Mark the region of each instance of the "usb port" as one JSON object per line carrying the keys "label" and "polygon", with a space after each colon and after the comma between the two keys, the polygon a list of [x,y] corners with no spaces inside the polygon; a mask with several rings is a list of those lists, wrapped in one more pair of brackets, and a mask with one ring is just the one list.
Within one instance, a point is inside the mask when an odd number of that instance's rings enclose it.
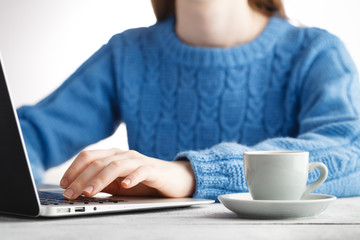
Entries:
{"label": "usb port", "polygon": [[85,212],[85,207],[75,207],[75,212]]}

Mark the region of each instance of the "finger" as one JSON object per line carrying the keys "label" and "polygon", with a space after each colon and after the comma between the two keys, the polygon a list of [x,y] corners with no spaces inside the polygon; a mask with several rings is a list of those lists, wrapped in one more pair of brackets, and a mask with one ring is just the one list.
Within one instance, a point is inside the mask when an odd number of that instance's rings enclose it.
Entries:
{"label": "finger", "polygon": [[68,187],[79,175],[82,172],[95,160],[105,158],[122,152],[124,152],[119,149],[111,149],[107,150],[100,150],[86,151],[82,151],[76,158],[67,170],[63,176],[60,182],[60,186],[63,188],[68,188]]}
{"label": "finger", "polygon": [[131,188],[139,184],[140,182],[149,187],[156,188],[160,187],[156,184],[157,177],[156,176],[154,167],[150,166],[140,166],[134,171],[129,174],[121,183],[121,185],[125,188]]}
{"label": "finger", "polygon": [[156,196],[158,197],[163,195],[157,190],[157,189],[149,187],[141,183],[131,188],[125,188],[121,186],[121,181],[125,178],[121,177],[116,179],[101,191],[102,192],[107,193],[118,196],[150,196],[154,197]]}
{"label": "finger", "polygon": [[93,161],[92,163],[87,166],[69,186],[63,194],[65,198],[70,199],[75,199],[85,191],[86,192],[92,191],[92,189],[84,189],[89,185],[89,181],[95,177],[111,162],[115,160],[116,160],[116,156],[112,156],[107,158]]}
{"label": "finger", "polygon": [[123,159],[119,160],[113,161],[106,166],[99,174],[90,181],[88,185],[85,189],[91,191],[85,191],[86,195],[89,196],[93,196],[104,189],[106,187],[110,184],[116,179],[120,177],[124,177],[126,176],[137,168],[139,164],[138,162],[133,160],[133,159],[129,161],[125,161]]}

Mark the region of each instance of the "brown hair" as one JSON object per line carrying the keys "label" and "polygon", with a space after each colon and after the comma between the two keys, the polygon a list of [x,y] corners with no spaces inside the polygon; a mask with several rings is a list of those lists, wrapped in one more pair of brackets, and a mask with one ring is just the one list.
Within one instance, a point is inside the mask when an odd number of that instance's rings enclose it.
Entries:
{"label": "brown hair", "polygon": [[[286,16],[282,0],[248,0],[249,5],[254,9],[268,16],[272,16],[276,11],[280,17],[286,18]],[[157,21],[161,21],[167,18],[175,13],[175,0],[151,0],[154,12],[157,19]]]}

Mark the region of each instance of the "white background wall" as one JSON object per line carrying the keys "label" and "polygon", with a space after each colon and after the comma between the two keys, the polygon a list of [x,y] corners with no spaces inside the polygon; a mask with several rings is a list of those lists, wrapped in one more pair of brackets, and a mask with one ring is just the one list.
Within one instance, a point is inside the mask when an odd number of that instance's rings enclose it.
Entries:
{"label": "white background wall", "polygon": [[[151,9],[150,0],[60,0],[0,0],[0,49],[14,101],[16,106],[35,103],[51,92],[62,82],[84,61],[114,34],[129,28],[152,25],[156,21]],[[341,37],[347,46],[358,67],[360,67],[360,1],[356,0],[283,0],[289,17],[306,25],[324,28]],[[89,148],[102,148],[119,147],[127,150],[126,130],[122,125],[114,136]],[[68,162],[47,172],[46,181],[52,183],[57,183],[69,164]]]}

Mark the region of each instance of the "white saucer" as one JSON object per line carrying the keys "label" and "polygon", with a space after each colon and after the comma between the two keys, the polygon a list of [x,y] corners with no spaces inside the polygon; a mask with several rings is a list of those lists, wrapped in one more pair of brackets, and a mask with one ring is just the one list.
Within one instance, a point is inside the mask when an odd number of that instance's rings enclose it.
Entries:
{"label": "white saucer", "polygon": [[232,194],[222,195],[218,197],[220,201],[225,207],[234,212],[240,217],[245,218],[270,219],[299,218],[315,216],[323,212],[336,198],[335,196],[319,194],[310,194],[305,200],[252,200],[250,193],[240,193],[236,194]]}

